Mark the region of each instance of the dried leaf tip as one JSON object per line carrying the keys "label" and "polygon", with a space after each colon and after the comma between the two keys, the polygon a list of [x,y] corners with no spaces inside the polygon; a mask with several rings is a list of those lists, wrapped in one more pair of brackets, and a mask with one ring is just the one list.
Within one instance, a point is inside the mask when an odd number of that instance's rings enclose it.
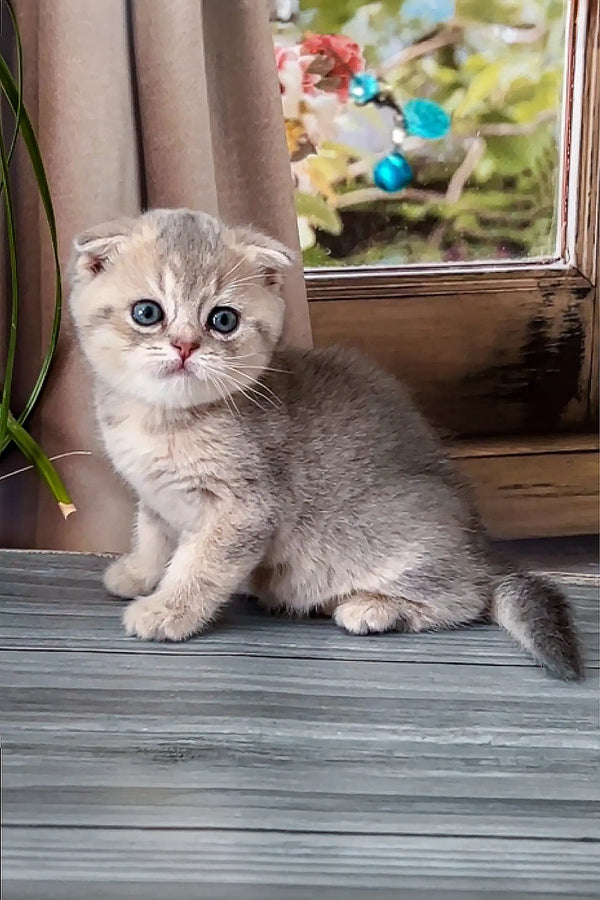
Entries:
{"label": "dried leaf tip", "polygon": [[71,514],[76,512],[76,506],[72,503],[67,503],[59,502],[58,505],[66,521]]}

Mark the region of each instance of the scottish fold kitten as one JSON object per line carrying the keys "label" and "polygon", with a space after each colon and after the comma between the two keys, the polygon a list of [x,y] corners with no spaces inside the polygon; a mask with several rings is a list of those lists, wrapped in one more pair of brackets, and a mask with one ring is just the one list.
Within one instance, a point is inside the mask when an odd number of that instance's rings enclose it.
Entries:
{"label": "scottish fold kitten", "polygon": [[292,256],[283,245],[250,229],[227,227],[208,215],[184,210],[154,210],[134,219],[116,220],[77,237],[72,272],[71,306],[82,347],[94,371],[97,412],[104,444],[115,467],[137,495],[138,507],[131,552],[108,567],[104,584],[113,595],[134,599],[123,613],[126,631],[143,639],[181,641],[205,629],[237,590],[251,579],[252,589],[266,605],[302,614],[316,609],[332,616],[337,624],[355,635],[392,630],[411,632],[461,625],[482,617],[495,620],[553,674],[568,679],[580,677],[582,666],[567,600],[555,585],[504,566],[488,554],[480,528],[433,431],[397,381],[354,352],[338,349],[299,352],[279,345],[285,308],[278,289]]}

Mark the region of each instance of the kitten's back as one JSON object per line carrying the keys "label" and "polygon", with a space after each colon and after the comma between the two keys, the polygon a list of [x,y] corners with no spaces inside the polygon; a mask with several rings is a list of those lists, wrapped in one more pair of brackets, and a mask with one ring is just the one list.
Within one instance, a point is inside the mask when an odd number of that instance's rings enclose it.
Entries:
{"label": "kitten's back", "polygon": [[436,471],[441,474],[446,468],[445,456],[437,433],[415,406],[406,387],[394,377],[384,372],[355,350],[337,347],[307,351],[288,350],[276,355],[274,366],[289,371],[291,375],[277,374],[275,391],[279,393],[291,418],[291,427],[297,435],[299,445],[309,442],[325,452],[367,460],[372,464],[381,463],[387,468],[401,464],[405,474]]}

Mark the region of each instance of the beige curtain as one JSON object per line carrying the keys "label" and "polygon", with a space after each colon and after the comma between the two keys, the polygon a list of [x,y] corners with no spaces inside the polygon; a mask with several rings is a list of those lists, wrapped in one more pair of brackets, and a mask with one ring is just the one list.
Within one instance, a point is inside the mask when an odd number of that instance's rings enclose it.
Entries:
{"label": "beige curtain", "polygon": [[[214,213],[231,223],[252,223],[293,246],[297,246],[291,184],[266,2],[255,0],[15,0],[24,47],[26,103],[37,130],[56,209],[62,260],[67,263],[72,237],[83,228],[121,213],[130,214],[151,206],[186,206]],[[119,551],[127,547],[132,500],[104,460],[95,435],[90,379],[74,341],[65,311],[59,354],[32,430],[49,454],[91,449],[94,455],[68,458],[57,463],[79,510],[64,523],[51,498],[31,473],[0,481],[0,546],[105,551]],[[21,282],[21,321],[13,407],[18,411],[35,377],[49,330],[53,304],[53,271],[45,223],[27,160],[17,158],[17,204]],[[307,306],[300,266],[287,283],[287,339],[306,346],[310,340]],[[3,472],[22,466],[22,459],[13,451],[2,465]]]}

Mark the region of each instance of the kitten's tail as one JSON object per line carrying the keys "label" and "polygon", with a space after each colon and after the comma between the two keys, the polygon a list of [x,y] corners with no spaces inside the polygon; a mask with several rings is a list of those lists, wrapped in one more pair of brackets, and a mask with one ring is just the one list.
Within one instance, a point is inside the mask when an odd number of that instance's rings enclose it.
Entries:
{"label": "kitten's tail", "polygon": [[583,662],[568,600],[559,587],[551,582],[532,574],[512,573],[502,577],[495,585],[491,614],[493,619],[508,632],[527,651],[552,674],[565,680],[580,680],[583,676]]}

